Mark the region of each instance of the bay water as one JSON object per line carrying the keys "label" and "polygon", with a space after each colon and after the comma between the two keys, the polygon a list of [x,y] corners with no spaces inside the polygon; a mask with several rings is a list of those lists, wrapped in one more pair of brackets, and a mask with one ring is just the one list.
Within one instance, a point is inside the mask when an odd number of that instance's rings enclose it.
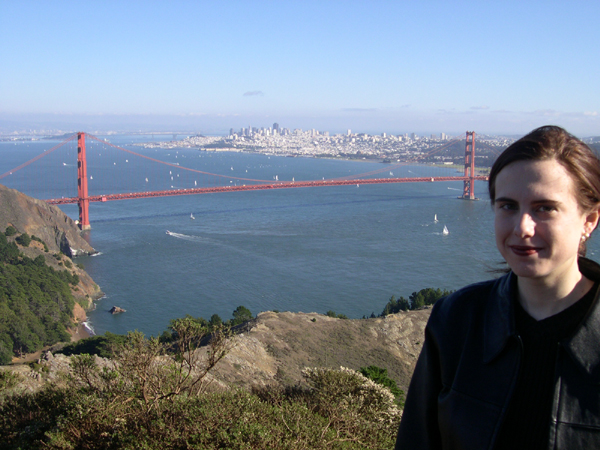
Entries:
{"label": "bay water", "polygon": [[[96,335],[106,332],[121,333],[137,329],[148,335],[157,335],[167,328],[170,320],[190,314],[208,319],[215,313],[226,321],[237,306],[244,305],[254,314],[270,310],[326,313],[329,309],[354,319],[380,313],[392,295],[408,297],[411,293],[427,287],[452,289],[493,277],[489,270],[497,269],[502,259],[495,246],[492,214],[484,182],[476,182],[476,194],[483,198],[478,201],[459,200],[463,182],[436,182],[306,188],[223,193],[94,203],[90,205],[91,230],[84,235],[100,254],[76,258],[106,294],[87,315]],[[331,178],[377,170],[382,163],[308,158],[289,158],[270,155],[224,152],[200,152],[195,148],[176,149],[179,158],[196,158],[196,167],[215,174],[238,170],[249,178],[289,180]],[[13,168],[56,143],[49,141],[0,144],[0,174]],[[125,147],[134,143],[158,138],[149,136],[110,136],[111,142]],[[175,153],[174,149],[154,149],[153,157],[168,161]],[[62,209],[75,220],[78,215],[76,205],[65,205]],[[127,309],[125,314],[113,315],[108,312],[113,305]],[[594,259],[599,245],[592,238],[589,255]],[[446,225],[450,234],[441,234]],[[140,152],[140,147],[127,147]]]}

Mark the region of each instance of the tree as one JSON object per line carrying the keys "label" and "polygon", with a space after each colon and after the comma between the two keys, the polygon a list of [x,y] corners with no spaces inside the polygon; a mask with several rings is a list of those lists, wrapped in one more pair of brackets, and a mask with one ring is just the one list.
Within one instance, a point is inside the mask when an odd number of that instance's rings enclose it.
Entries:
{"label": "tree", "polygon": [[436,289],[432,288],[421,289],[419,292],[413,292],[409,298],[411,305],[411,309],[418,309],[425,306],[429,305],[433,305],[439,299],[452,293],[454,291],[443,290],[439,288]]}
{"label": "tree", "polygon": [[17,230],[11,225],[9,225],[6,229],[4,234],[5,234],[6,237],[12,236],[17,233]]}
{"label": "tree", "polygon": [[209,324],[212,327],[214,327],[222,325],[223,322],[221,318],[218,314],[214,314],[210,317]]}
{"label": "tree", "polygon": [[238,306],[233,312],[233,318],[231,322],[232,326],[238,325],[253,319],[253,316],[250,310],[243,306]]}
{"label": "tree", "polygon": [[31,237],[26,233],[24,233],[22,234],[16,238],[16,242],[20,245],[24,247],[28,247],[31,241]]}
{"label": "tree", "polygon": [[398,388],[396,382],[388,376],[387,369],[382,368],[372,365],[366,367],[361,367],[359,372],[366,377],[379,384],[388,388],[393,393],[396,398],[398,398],[404,394],[402,390]]}
{"label": "tree", "polygon": [[396,301],[395,296],[392,296],[384,308],[380,316],[384,316],[397,313],[400,311],[406,311],[410,309],[410,304],[408,300],[403,297],[399,297],[401,298]]}

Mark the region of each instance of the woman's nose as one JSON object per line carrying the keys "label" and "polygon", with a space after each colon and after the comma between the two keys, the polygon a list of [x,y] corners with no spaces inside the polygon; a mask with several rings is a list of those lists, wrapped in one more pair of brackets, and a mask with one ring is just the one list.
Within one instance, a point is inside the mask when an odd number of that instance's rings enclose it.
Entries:
{"label": "woman's nose", "polygon": [[524,213],[519,216],[519,217],[515,226],[515,234],[521,238],[530,237],[535,234],[535,222],[530,214]]}
{"label": "woman's nose", "polygon": [[518,236],[522,238],[529,237],[533,236],[535,229],[535,222],[529,213],[524,213],[519,216],[515,225],[514,233]]}

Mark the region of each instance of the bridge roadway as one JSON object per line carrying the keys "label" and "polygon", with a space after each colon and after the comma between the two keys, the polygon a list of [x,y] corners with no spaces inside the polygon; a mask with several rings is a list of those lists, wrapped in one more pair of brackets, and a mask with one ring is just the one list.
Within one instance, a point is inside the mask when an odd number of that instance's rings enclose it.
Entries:
{"label": "bridge roadway", "polygon": [[[317,181],[308,181],[282,182],[260,185],[222,186],[218,187],[179,189],[175,189],[160,191],[125,193],[117,194],[95,195],[87,197],[89,202],[102,202],[120,200],[159,197],[227,192],[274,189],[313,187],[354,185],[382,184],[393,183],[422,182],[463,181],[470,179],[470,177],[460,176],[454,176],[450,177],[429,177],[397,178],[360,179],[348,180],[336,179]],[[80,202],[78,197],[71,197],[69,198],[49,199],[44,201],[50,204],[71,204]],[[473,180],[488,181],[488,176],[474,176]]]}

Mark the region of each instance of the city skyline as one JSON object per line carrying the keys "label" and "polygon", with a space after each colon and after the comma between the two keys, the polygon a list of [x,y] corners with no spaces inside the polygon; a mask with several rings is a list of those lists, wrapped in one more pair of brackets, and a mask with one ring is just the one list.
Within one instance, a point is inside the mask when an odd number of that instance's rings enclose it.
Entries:
{"label": "city skyline", "polygon": [[600,16],[600,3],[591,1],[474,2],[470,0],[445,2],[348,1],[281,3],[263,1],[241,2],[111,2],[99,4],[64,1],[51,3],[7,2],[0,3],[0,57],[4,63],[0,76],[0,133],[15,129],[172,130],[225,135],[230,128],[267,127],[276,122],[286,127],[344,133],[348,128],[358,133],[421,134],[461,134],[470,129],[482,134],[518,135],[544,124],[557,124],[582,137],[599,135],[597,79],[600,67],[594,44],[600,36],[595,19]]}

